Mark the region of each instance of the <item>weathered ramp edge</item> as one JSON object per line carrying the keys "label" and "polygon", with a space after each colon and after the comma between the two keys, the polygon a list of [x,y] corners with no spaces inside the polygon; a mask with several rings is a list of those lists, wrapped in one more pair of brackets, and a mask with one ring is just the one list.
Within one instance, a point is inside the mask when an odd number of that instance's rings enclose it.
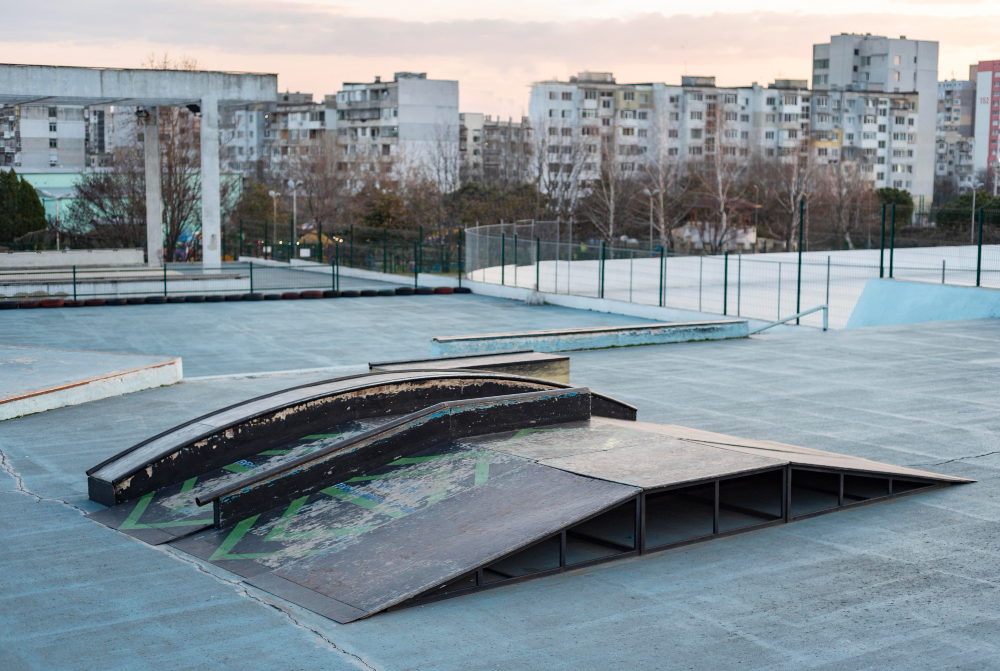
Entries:
{"label": "weathered ramp edge", "polygon": [[369,363],[369,370],[386,372],[412,370],[424,370],[430,368],[442,370],[480,370],[527,376],[555,381],[561,383],[570,383],[570,358],[565,355],[537,352],[529,349],[495,353],[436,357],[411,360],[401,360]]}
{"label": "weathered ramp edge", "polygon": [[591,411],[589,390],[584,388],[545,391],[443,403],[406,416],[342,442],[246,478],[196,499],[199,506],[213,503],[215,527],[222,528],[354,476],[446,441],[471,436],[588,419]]}
{"label": "weathered ramp edge", "polygon": [[[422,370],[418,371],[353,375],[299,386],[254,398],[199,417],[137,444],[87,471],[90,498],[96,502],[110,506],[232,462],[337,422],[380,415],[415,411],[436,402],[554,389],[567,389],[570,385],[528,377],[487,372]],[[635,420],[636,407],[600,394],[592,396],[593,411],[599,415],[628,420]]]}
{"label": "weathered ramp edge", "polygon": [[[466,490],[437,504],[384,525],[361,536],[357,543],[308,556],[269,573],[247,579],[248,583],[275,594],[272,575],[304,587],[364,613],[334,613],[333,619],[343,623],[380,612],[445,582],[522,549],[610,509],[640,494],[639,488],[588,478],[540,465],[529,464],[472,489]],[[276,594],[310,608],[292,594]]]}
{"label": "weathered ramp edge", "polygon": [[[913,477],[960,484],[975,482],[966,478],[910,468],[849,455],[771,441],[743,438],[675,425],[663,425],[651,423],[625,422],[604,418],[595,418],[593,422],[617,425],[629,430],[653,433],[715,448],[784,460],[794,466],[829,468],[862,473],[873,473],[906,477]],[[556,466],[552,461],[541,460],[549,465]]]}

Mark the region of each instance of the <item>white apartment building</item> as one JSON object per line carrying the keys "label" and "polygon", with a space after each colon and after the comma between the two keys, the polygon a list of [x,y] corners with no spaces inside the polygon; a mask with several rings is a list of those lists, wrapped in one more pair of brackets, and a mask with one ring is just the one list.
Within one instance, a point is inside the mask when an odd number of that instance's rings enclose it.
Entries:
{"label": "white apartment building", "polygon": [[459,179],[459,135],[460,131],[458,81],[428,79],[425,73],[397,72],[391,81],[383,82],[379,76],[372,83],[345,83],[337,94],[326,96],[327,126],[331,132],[328,145],[336,158],[338,169],[356,174],[372,173],[386,175],[386,179],[397,179],[410,170],[419,177],[437,182],[440,187],[447,190],[457,186]]}
{"label": "white apartment building", "polygon": [[480,113],[461,113],[460,118],[459,148],[460,162],[460,180],[463,184],[471,182],[512,185],[530,181],[534,162],[530,121],[526,116],[517,121],[512,119],[504,120]]}
{"label": "white apartment building", "polygon": [[85,167],[86,147],[86,123],[83,107],[22,105],[18,106],[0,106],[0,166],[10,166],[22,172],[60,172],[81,170]]}
{"label": "white apartment building", "polygon": [[[916,113],[912,130],[906,130],[906,136],[913,135],[912,147],[893,147],[890,155],[885,156],[885,175],[890,187],[899,182],[911,182],[910,191],[918,207],[929,206],[933,196],[937,110],[938,66],[938,43],[933,41],[909,40],[903,36],[897,39],[879,36],[842,33],[831,37],[830,42],[813,46],[813,89],[816,94],[823,91],[882,93],[887,94],[875,100],[876,109],[887,109],[886,116],[901,116],[888,114],[890,99],[897,100],[892,94],[916,93],[916,99],[906,99],[915,106],[908,111]],[[900,173],[893,159],[909,157],[910,148],[913,152],[913,172]],[[891,124],[876,123],[876,133],[900,134],[902,130],[890,129]],[[876,148],[888,148],[894,140],[890,135],[874,140],[879,144]],[[895,179],[899,175],[911,175],[910,179]],[[902,115],[907,126],[911,115]]]}

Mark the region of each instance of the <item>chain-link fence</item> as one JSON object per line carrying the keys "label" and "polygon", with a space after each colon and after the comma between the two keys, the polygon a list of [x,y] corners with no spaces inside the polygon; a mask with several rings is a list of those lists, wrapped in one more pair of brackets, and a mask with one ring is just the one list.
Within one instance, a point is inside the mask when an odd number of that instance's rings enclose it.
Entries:
{"label": "chain-link fence", "polygon": [[[556,233],[554,222],[513,223],[478,227],[466,230],[466,276],[473,280],[534,289],[544,292],[579,295],[774,321],[820,305],[828,305],[830,327],[844,327],[868,279],[881,277],[969,286],[1000,287],[1000,212],[977,210],[972,234],[975,244],[956,244],[957,235],[970,236],[969,224],[963,232],[956,222],[973,212],[937,211],[933,219],[908,216],[906,227],[897,223],[891,208],[886,208],[883,240],[881,213],[875,229],[879,246],[868,249],[810,251],[804,234],[802,252],[746,253],[739,249],[719,254],[689,255],[666,253],[654,243],[615,245],[592,239],[572,242],[573,229],[564,222]],[[817,313],[801,318],[803,324],[821,326],[822,314]]]}

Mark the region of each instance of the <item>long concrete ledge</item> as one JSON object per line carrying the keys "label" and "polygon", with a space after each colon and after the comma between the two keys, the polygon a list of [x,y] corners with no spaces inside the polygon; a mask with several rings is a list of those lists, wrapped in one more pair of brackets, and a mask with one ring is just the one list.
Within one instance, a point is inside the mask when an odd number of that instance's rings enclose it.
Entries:
{"label": "long concrete ledge", "polygon": [[547,330],[523,332],[434,337],[431,343],[432,354],[436,356],[475,354],[530,349],[541,352],[552,352],[673,343],[703,340],[715,340],[748,337],[748,325],[746,320],[718,320],[713,321],[641,324],[640,325]]}
{"label": "long concrete ledge", "polygon": [[0,421],[62,407],[74,405],[179,382],[182,378],[182,363],[180,358],[143,356],[124,354],[0,346]]}

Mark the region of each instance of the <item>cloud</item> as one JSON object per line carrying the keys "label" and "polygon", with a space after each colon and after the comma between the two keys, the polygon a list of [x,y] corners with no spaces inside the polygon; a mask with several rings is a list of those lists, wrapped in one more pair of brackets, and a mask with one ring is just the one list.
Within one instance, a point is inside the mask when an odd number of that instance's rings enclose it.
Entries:
{"label": "cloud", "polygon": [[[976,20],[882,13],[836,15],[758,11],[702,15],[649,13],[625,18],[597,18],[566,20],[457,19],[424,21],[359,16],[335,7],[302,2],[199,0],[146,0],[139,4],[118,0],[54,0],[43,4],[18,2],[4,8],[6,44],[0,44],[0,61],[24,54],[47,53],[45,63],[61,54],[78,55],[64,64],[137,66],[150,50],[196,56],[203,67],[280,72],[282,85],[332,93],[341,81],[366,81],[374,74],[404,70],[427,71],[432,77],[460,79],[464,100],[485,106],[482,110],[516,114],[525,106],[527,85],[534,79],[568,76],[585,69],[614,71],[620,81],[678,81],[682,73],[716,75],[722,85],[765,84],[778,76],[806,79],[811,73],[812,45],[840,32],[863,32],[941,41],[940,73],[964,73],[969,62],[1000,56],[1000,17],[986,13]],[[111,62],[80,62],[81,54],[112,53]],[[501,109],[486,107],[502,99]]]}

